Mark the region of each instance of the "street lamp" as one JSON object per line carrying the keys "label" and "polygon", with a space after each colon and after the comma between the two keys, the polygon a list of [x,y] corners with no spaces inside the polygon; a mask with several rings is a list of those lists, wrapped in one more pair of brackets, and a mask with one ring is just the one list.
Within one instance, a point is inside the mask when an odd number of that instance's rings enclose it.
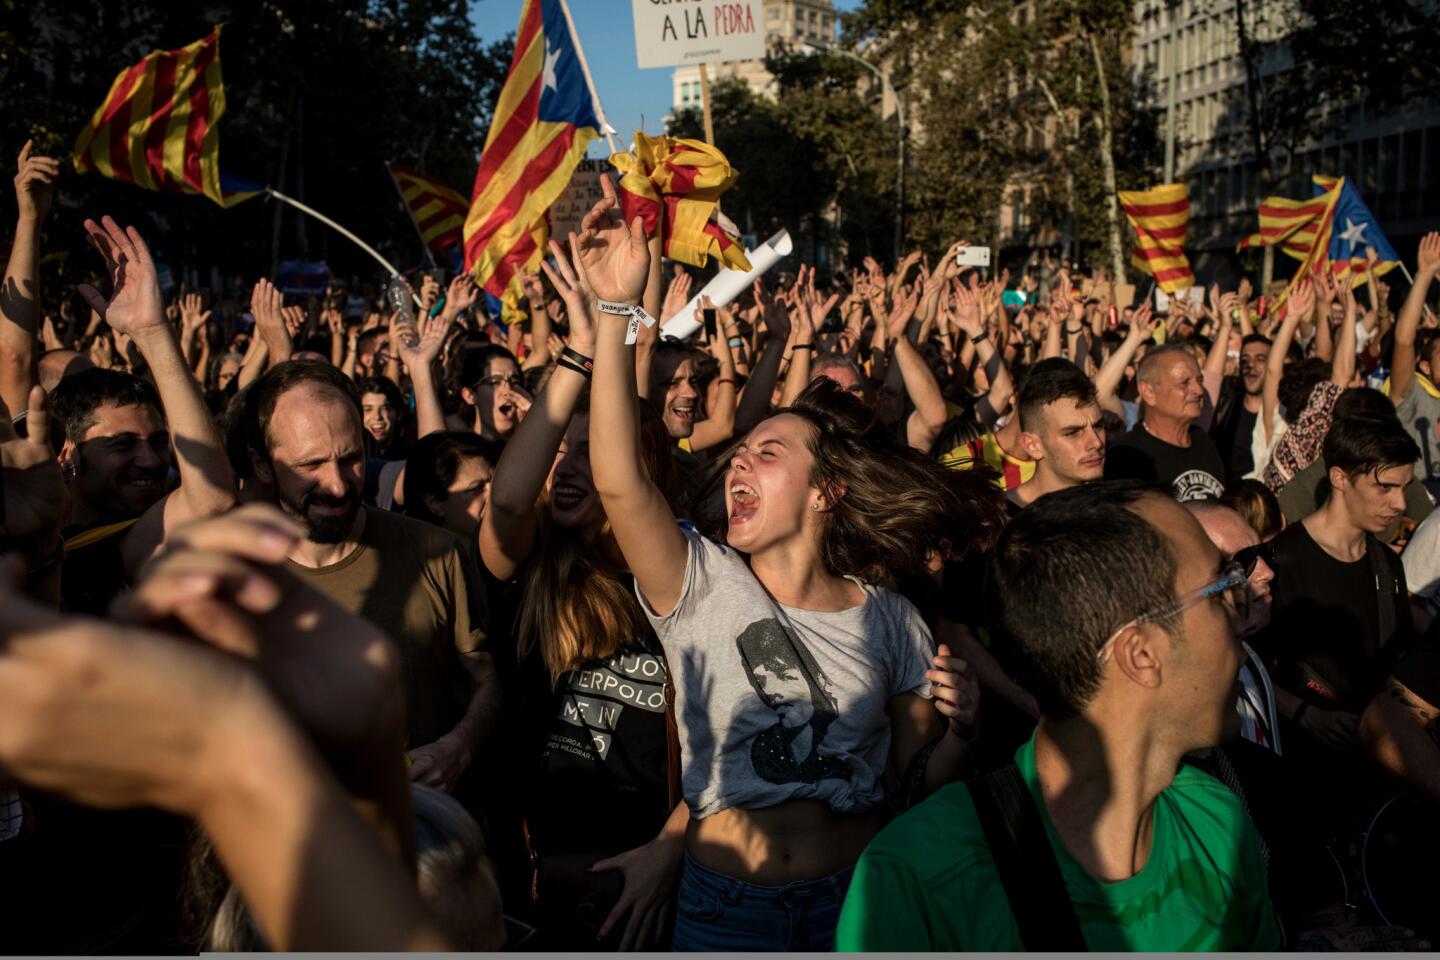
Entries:
{"label": "street lamp", "polygon": [[897,147],[898,159],[896,179],[896,199],[894,249],[894,262],[898,265],[902,257],[905,191],[906,125],[902,101],[886,74],[868,61],[846,50],[811,40],[804,40],[801,44],[818,52],[840,56],[859,64],[872,73],[889,93],[895,102],[898,125],[897,132]]}

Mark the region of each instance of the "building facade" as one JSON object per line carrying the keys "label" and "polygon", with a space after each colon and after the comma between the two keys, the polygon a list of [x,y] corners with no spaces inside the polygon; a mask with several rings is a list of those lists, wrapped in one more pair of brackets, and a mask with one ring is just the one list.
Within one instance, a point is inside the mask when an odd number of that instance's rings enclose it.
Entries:
{"label": "building facade", "polygon": [[[1322,134],[1298,153],[1285,181],[1265,187],[1258,173],[1249,121],[1251,93],[1240,42],[1241,15],[1250,41],[1268,51],[1256,64],[1260,84],[1296,67],[1283,42],[1305,14],[1298,0],[1139,0],[1134,4],[1133,57],[1137,70],[1148,75],[1153,106],[1166,110],[1174,87],[1175,178],[1189,184],[1192,207],[1188,246],[1197,253],[1200,267],[1207,258],[1227,257],[1239,239],[1257,229],[1256,209],[1266,193],[1301,198],[1310,195],[1312,174],[1346,176],[1356,185],[1403,257],[1413,250],[1417,237],[1440,222],[1440,184],[1426,175],[1440,168],[1440,102],[1431,101],[1378,116],[1356,103],[1326,122]],[[1355,56],[1363,56],[1364,15],[1358,10]],[[1435,0],[1422,0],[1422,5],[1435,8]]]}

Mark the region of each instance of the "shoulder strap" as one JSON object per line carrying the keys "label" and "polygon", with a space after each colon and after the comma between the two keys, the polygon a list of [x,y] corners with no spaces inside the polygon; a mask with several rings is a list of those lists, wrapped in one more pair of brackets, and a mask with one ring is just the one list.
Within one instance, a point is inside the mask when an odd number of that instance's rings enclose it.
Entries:
{"label": "shoulder strap", "polygon": [[1012,764],[966,783],[968,787],[1026,951],[1065,952],[1089,951],[1073,908],[1073,904],[1048,839],[1040,813],[1016,764]]}
{"label": "shoulder strap", "polygon": [[1377,645],[1384,647],[1389,642],[1396,626],[1394,596],[1399,593],[1398,585],[1383,552],[1389,549],[1375,535],[1367,534],[1366,539],[1367,552],[1375,579],[1378,627]]}

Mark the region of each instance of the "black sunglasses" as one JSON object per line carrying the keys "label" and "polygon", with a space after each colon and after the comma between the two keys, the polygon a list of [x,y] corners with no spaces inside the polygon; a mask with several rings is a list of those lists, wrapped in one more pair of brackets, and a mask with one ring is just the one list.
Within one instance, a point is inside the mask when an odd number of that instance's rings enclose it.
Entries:
{"label": "black sunglasses", "polygon": [[1253,574],[1259,560],[1263,559],[1272,572],[1276,571],[1277,563],[1273,545],[1268,542],[1264,542],[1242,549],[1234,554],[1232,561],[1241,566],[1247,578]]}

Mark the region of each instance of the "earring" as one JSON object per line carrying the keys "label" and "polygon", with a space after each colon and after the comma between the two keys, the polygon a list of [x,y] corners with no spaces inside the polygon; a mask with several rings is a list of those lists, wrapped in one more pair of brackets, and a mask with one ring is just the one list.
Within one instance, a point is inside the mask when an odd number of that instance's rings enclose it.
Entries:
{"label": "earring", "polygon": [[817,511],[821,508],[819,503],[811,503],[810,507],[812,511]]}

